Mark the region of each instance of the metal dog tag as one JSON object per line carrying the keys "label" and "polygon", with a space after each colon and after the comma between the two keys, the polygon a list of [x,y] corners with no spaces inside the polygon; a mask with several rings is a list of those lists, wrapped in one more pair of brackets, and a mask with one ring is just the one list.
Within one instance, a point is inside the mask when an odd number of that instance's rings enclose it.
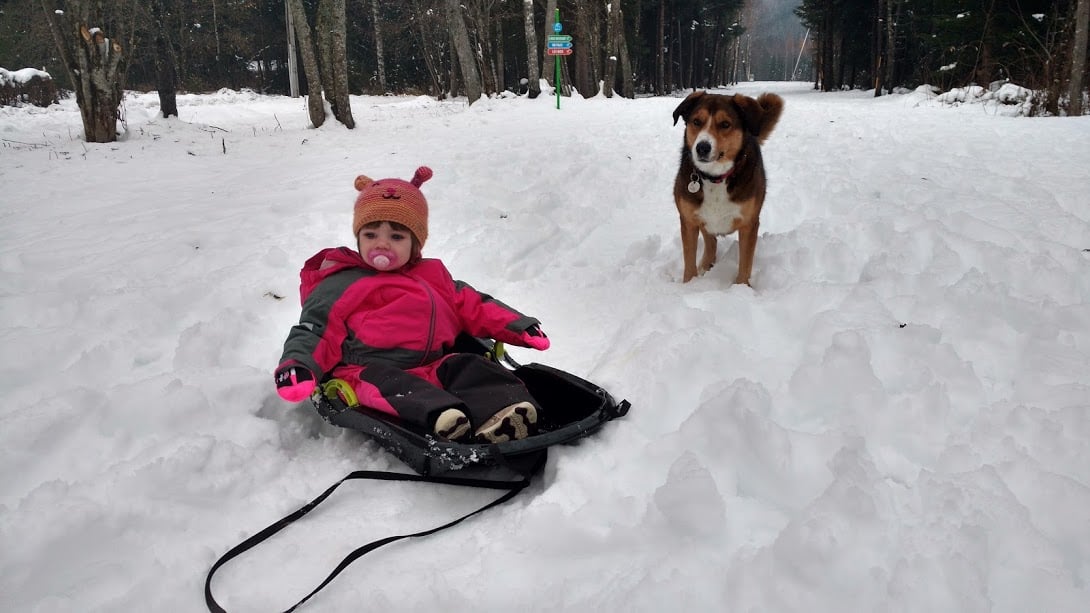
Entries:
{"label": "metal dog tag", "polygon": [[690,193],[696,193],[700,190],[701,186],[699,182],[694,180],[688,184],[687,188]]}

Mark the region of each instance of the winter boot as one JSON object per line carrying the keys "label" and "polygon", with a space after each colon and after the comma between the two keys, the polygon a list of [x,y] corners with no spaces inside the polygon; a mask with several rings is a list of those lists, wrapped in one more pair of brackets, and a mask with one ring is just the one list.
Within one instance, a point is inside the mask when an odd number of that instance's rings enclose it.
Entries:
{"label": "winter boot", "polygon": [[475,431],[475,435],[478,440],[489,443],[497,443],[526,438],[534,428],[538,418],[536,409],[530,402],[524,401],[509,406],[497,412]]}
{"label": "winter boot", "polygon": [[451,441],[456,441],[466,436],[470,430],[470,423],[465,413],[458,409],[451,408],[442,411],[436,420],[433,430],[435,435],[442,440]]}

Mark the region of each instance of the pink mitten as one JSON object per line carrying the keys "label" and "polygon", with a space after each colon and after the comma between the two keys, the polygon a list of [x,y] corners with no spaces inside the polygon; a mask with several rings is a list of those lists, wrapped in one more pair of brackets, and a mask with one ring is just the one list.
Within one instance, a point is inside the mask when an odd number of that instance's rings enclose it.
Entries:
{"label": "pink mitten", "polygon": [[315,378],[312,372],[306,367],[290,361],[278,368],[274,375],[277,391],[281,398],[290,402],[300,402],[310,397],[316,386]]}
{"label": "pink mitten", "polygon": [[529,347],[543,351],[550,347],[550,342],[548,338],[540,328],[539,326],[535,325],[523,332],[522,341]]}

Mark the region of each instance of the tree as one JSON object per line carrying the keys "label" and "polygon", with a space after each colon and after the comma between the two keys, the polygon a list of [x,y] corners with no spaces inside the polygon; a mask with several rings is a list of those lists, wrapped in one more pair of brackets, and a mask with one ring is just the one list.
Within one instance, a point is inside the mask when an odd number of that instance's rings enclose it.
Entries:
{"label": "tree", "polygon": [[625,35],[624,24],[624,15],[622,10],[619,5],[615,12],[614,39],[613,47],[619,56],[620,66],[621,95],[628,98],[635,98],[632,66]]}
{"label": "tree", "polygon": [[155,23],[155,36],[157,83],[157,90],[160,102],[160,110],[163,117],[178,116],[176,93],[177,77],[173,50],[164,17],[172,8],[173,0],[154,0],[151,6]]}
{"label": "tree", "polygon": [[574,74],[573,83],[574,87],[586,97],[596,94],[597,88],[594,60],[597,54],[597,44],[592,34],[596,31],[594,15],[596,11],[587,3],[581,2],[576,5],[574,12],[572,35],[578,46],[573,45]]}
{"label": "tree", "polygon": [[316,128],[322,126],[326,118],[321,80],[315,48],[311,40],[311,29],[301,0],[287,0],[292,16],[292,20],[304,69],[304,73],[308,86],[307,90],[308,110],[312,125]]}
{"label": "tree", "polygon": [[616,32],[618,25],[616,17],[616,12],[612,10],[612,4],[607,0],[605,1],[606,21],[606,39],[605,52],[606,56],[604,70],[602,92],[608,98],[613,96],[617,65]]}
{"label": "tree", "polygon": [[[1034,112],[1058,114],[1086,104],[1071,92],[1087,84],[1085,29],[1076,26],[1086,0],[794,0],[786,3],[728,0],[338,0],[84,0],[120,16],[117,6],[135,7],[134,48],[123,31],[111,25],[101,30],[125,49],[121,64],[127,89],[160,90],[163,111],[169,113],[168,91],[173,80],[179,92],[251,87],[263,92],[287,93],[285,14],[308,16],[294,20],[291,29],[309,40],[298,49],[309,62],[304,89],[315,126],[320,124],[329,110],[347,125],[351,124],[348,92],[448,95],[489,96],[527,76],[530,97],[559,72],[558,90],[569,95],[573,83],[586,95],[615,92],[667,94],[680,88],[721,86],[744,79],[777,80],[812,74],[816,89],[873,88],[876,94],[928,84],[944,89],[972,84],[987,86],[1009,81],[1034,91]],[[52,68],[57,85],[68,88],[69,65],[62,66],[49,34],[47,21],[40,18],[43,0],[0,0],[0,65]],[[574,41],[572,56],[548,56],[547,38],[558,15]],[[52,9],[66,0],[45,0]]]}
{"label": "tree", "polygon": [[298,48],[302,57],[307,84],[308,111],[313,125],[318,128],[325,122],[324,94],[336,119],[349,128],[354,128],[355,124],[351,111],[348,87],[346,42],[346,11],[345,0],[318,0],[315,33],[314,37],[302,0],[287,0],[292,13],[292,19],[299,42]]}
{"label": "tree", "polygon": [[372,25],[375,42],[376,59],[377,67],[377,78],[380,91],[384,93],[387,91],[387,84],[385,68],[385,58],[380,20],[379,9],[378,4],[379,0],[371,0]]}
{"label": "tree", "polygon": [[113,142],[117,140],[117,126],[127,64],[126,52],[133,48],[135,0],[128,0],[109,3],[113,10],[107,12],[104,0],[67,0],[67,10],[58,9],[52,0],[40,0],[56,45],[74,89],[84,128],[84,139],[88,142]]}
{"label": "tree", "polygon": [[458,66],[464,79],[469,104],[476,102],[483,94],[476,61],[470,45],[469,34],[461,8],[458,0],[445,0],[446,13]]}
{"label": "tree", "polygon": [[630,98],[634,97],[632,78],[631,65],[624,33],[624,17],[619,0],[606,0],[604,7],[606,24],[605,28],[606,32],[603,47],[605,59],[603,71],[603,92],[606,97],[611,97],[620,81],[620,95]]}
{"label": "tree", "polygon": [[654,84],[654,93],[661,95],[666,92],[665,61],[665,29],[666,17],[665,8],[666,0],[659,0],[657,26],[657,35],[655,40],[654,63],[655,61]]}
{"label": "tree", "polygon": [[1072,65],[1068,91],[1069,102],[1068,107],[1068,116],[1080,116],[1083,112],[1082,98],[1083,82],[1083,77],[1086,73],[1088,48],[1088,21],[1090,21],[1090,0],[1077,0],[1077,5],[1075,11],[1075,31],[1072,49]]}
{"label": "tree", "polygon": [[354,119],[351,113],[346,44],[346,0],[332,0],[329,9],[331,14],[330,25],[327,36],[319,36],[319,44],[326,45],[330,48],[331,62],[329,68],[331,79],[327,92],[331,92],[331,107],[335,116],[342,124],[351,129],[355,127]]}
{"label": "tree", "polygon": [[532,99],[540,96],[540,69],[538,65],[537,48],[537,38],[534,23],[533,0],[523,0],[523,18],[524,34],[527,52],[527,63],[528,97]]}

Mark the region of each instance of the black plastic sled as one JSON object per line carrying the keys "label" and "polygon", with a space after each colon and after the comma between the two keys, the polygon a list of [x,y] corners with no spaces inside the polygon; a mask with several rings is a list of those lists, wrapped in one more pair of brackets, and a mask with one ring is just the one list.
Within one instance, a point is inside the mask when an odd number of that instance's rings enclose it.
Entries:
{"label": "black plastic sled", "polygon": [[385,545],[406,539],[424,537],[456,525],[469,518],[506,502],[529,486],[533,478],[545,464],[550,446],[574,441],[593,433],[610,420],[625,415],[631,407],[627,401],[616,402],[605,390],[585,380],[560,370],[539,364],[520,365],[504,354],[502,343],[462,336],[452,351],[483,355],[507,367],[524,382],[541,407],[537,434],[523,439],[494,444],[467,444],[442,441],[399,422],[393,415],[357,406],[342,380],[326,380],[312,400],[319,414],[331,424],[363,432],[403,461],[418,474],[377,471],[354,471],[328,488],[312,501],[246,539],[225,553],[209,568],[204,587],[205,600],[210,613],[227,613],[212,594],[212,578],[220,567],[302,518],[325,500],[344,482],[358,480],[427,482],[504,491],[502,495],[474,510],[436,527],[418,532],[385,537],[356,548],[315,588],[287,611],[293,611],[313,597],[358,558]]}
{"label": "black plastic sled", "polygon": [[361,432],[375,440],[420,475],[439,475],[477,468],[487,472],[492,468],[513,467],[518,474],[520,460],[528,460],[547,447],[574,441],[593,433],[610,420],[626,415],[631,405],[625,400],[618,402],[601,387],[564,371],[536,363],[520,365],[504,353],[502,344],[463,335],[452,350],[461,353],[478,353],[504,365],[523,381],[542,409],[537,433],[524,439],[492,444],[459,443],[443,441],[399,421],[394,415],[362,407],[350,407],[336,389],[327,387],[328,393],[316,394],[312,399],[317,412],[329,423]]}

